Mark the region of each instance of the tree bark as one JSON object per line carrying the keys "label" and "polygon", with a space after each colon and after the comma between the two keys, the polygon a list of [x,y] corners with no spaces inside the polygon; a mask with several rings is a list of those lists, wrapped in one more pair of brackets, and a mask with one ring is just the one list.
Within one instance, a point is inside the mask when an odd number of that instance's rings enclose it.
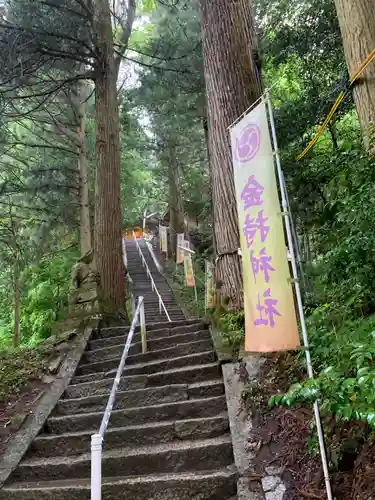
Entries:
{"label": "tree bark", "polygon": [[21,304],[20,283],[18,278],[14,284],[14,318],[13,339],[13,343],[14,347],[18,347],[20,344],[20,314]]}
{"label": "tree bark", "polygon": [[88,175],[88,165],[87,150],[85,140],[85,129],[86,107],[85,99],[86,95],[83,81],[79,83],[80,88],[78,93],[79,99],[78,109],[79,125],[79,143],[80,141],[78,162],[79,174],[80,200],[80,243],[81,255],[85,255],[92,247],[91,235],[90,218],[89,196]]}
{"label": "tree bark", "polygon": [[[373,0],[335,0],[336,9],[340,26],[346,60],[350,76],[356,73],[361,64],[375,47],[375,6]],[[353,93],[358,115],[366,145],[368,145],[369,134],[371,126],[375,126],[375,61],[373,60],[361,76],[359,81],[354,87]]]}
{"label": "tree bark", "polygon": [[108,0],[97,0],[94,21],[95,25],[96,43],[100,61],[96,73],[96,175],[95,198],[95,255],[97,269],[100,273],[103,296],[103,305],[106,312],[124,311],[125,305],[125,293],[124,270],[122,251],[121,213],[120,192],[120,156],[119,133],[119,113],[117,97],[117,68],[115,62],[110,10]]}
{"label": "tree bark", "polygon": [[169,195],[170,226],[170,238],[171,254],[172,258],[176,258],[177,244],[177,233],[184,233],[184,218],[182,198],[179,171],[176,156],[176,146],[173,140],[168,141],[168,173]]}
{"label": "tree bark", "polygon": [[330,134],[334,150],[337,150],[338,148],[338,144],[336,132],[335,124],[331,122],[328,125],[328,129]]}
{"label": "tree bark", "polygon": [[251,3],[247,0],[201,0],[201,20],[203,43],[203,53],[207,101],[210,162],[212,185],[214,239],[216,246],[217,260],[215,274],[216,281],[222,284],[221,293],[229,299],[232,308],[242,308],[243,304],[241,262],[237,252],[240,245],[238,221],[231,152],[228,127],[261,95],[260,76],[254,61],[254,52],[257,48]]}
{"label": "tree bark", "polygon": [[21,307],[20,272],[19,257],[16,239],[15,229],[13,226],[12,229],[14,231],[12,240],[13,254],[13,282],[14,304],[14,315],[13,338],[13,347],[19,347],[20,343],[20,311]]}

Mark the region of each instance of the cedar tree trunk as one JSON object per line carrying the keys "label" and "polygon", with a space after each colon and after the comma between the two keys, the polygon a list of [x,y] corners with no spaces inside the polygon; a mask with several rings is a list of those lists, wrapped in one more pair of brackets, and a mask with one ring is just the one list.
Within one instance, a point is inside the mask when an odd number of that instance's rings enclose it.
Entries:
{"label": "cedar tree trunk", "polygon": [[202,29],[204,69],[207,97],[209,151],[212,186],[213,218],[214,239],[216,247],[217,260],[215,272],[215,280],[222,283],[221,293],[230,300],[230,307],[240,309],[243,305],[241,262],[237,253],[240,243],[231,151],[228,127],[261,95],[260,75],[254,61],[257,47],[250,0],[201,0],[201,25]]}
{"label": "cedar tree trunk", "polygon": [[[350,76],[353,76],[358,70],[361,64],[375,47],[375,7],[374,0],[335,0],[336,9],[340,26],[346,60]],[[369,133],[370,127],[375,125],[375,60],[373,60],[361,76],[358,83],[354,87],[354,98],[358,115],[366,145],[368,145]]]}

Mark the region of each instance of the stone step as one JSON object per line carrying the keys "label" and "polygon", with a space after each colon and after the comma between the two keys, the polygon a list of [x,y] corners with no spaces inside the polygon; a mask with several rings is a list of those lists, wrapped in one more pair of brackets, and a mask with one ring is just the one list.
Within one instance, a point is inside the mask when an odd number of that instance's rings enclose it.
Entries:
{"label": "stone step", "polygon": [[[129,331],[129,327],[117,326],[119,327],[114,327],[104,328],[94,332],[91,340],[107,339],[108,337],[121,336],[126,335]],[[193,325],[203,325],[202,321],[195,319],[188,320],[184,320],[171,322],[172,323],[167,323],[169,329],[180,329],[174,332],[174,334],[192,331],[194,331],[190,329]],[[151,331],[165,329],[166,325],[165,321],[163,322],[158,322],[147,324],[147,331]],[[135,331],[139,331],[139,329]]]}
{"label": "stone step", "polygon": [[[163,313],[159,314],[159,310],[157,313],[151,312],[147,312],[146,310],[145,314],[146,324],[151,321],[152,321],[156,320],[161,322],[163,321],[167,322],[167,316]],[[182,316],[170,315],[171,320],[176,319],[180,319],[184,318]]]}
{"label": "stone step", "polygon": [[[152,286],[150,281],[149,283],[140,283],[133,287],[133,289],[132,293],[138,296],[143,296],[147,294],[154,293],[156,297],[157,296],[158,296],[155,290],[152,290]],[[163,299],[165,294],[167,299],[168,298],[172,298],[173,296],[169,286],[161,284],[155,283],[157,291],[161,296]]]}
{"label": "stone step", "polygon": [[[169,302],[169,304],[175,305],[176,307],[177,302],[176,300],[169,296],[165,296],[165,292],[158,290],[159,293],[164,303]],[[153,304],[158,304],[159,302],[159,298],[157,294],[155,293],[154,297],[148,297],[148,300],[144,302],[145,306],[146,307]],[[136,295],[144,297],[145,295],[144,291],[142,290],[136,290]]]}
{"label": "stone step", "polygon": [[[209,386],[208,390],[203,390],[200,395],[195,387],[189,388],[188,384],[176,384],[151,388],[122,391],[117,392],[114,405],[114,409],[124,409],[128,408],[148,406],[156,404],[180,401],[185,401],[189,399],[203,397],[211,397],[223,394],[222,385],[219,380],[217,384]],[[108,400],[108,393],[100,395],[85,396],[78,398],[66,398],[60,400],[54,410],[53,415],[69,415],[104,411],[106,405]]]}
{"label": "stone step", "polygon": [[[227,434],[216,438],[192,441],[175,441],[157,445],[123,448],[116,450],[104,451],[102,455],[102,472],[103,476],[111,477],[163,473],[212,470],[231,465],[233,461],[232,445],[230,435]],[[90,477],[90,452],[79,456],[69,457],[49,457],[45,459],[36,458],[23,460],[12,475],[12,481],[47,481]]]}
{"label": "stone step", "polygon": [[[181,367],[185,366],[211,363],[216,361],[216,353],[212,350],[208,350],[208,351],[182,356],[143,363],[131,364],[125,365],[124,375],[149,374]],[[91,381],[95,378],[102,378],[102,372],[112,372],[114,377],[120,362],[120,358],[114,358],[116,359],[107,360],[96,363],[84,364],[80,365],[76,372],[77,376],[91,375]]]}
{"label": "stone step", "polygon": [[164,303],[164,309],[163,306],[160,308],[158,303],[154,304],[149,304],[149,305],[145,307],[145,312],[147,316],[147,314],[164,315],[165,313],[165,309],[166,309],[170,317],[171,316],[176,314],[183,315],[182,310],[176,305],[173,307],[167,307]]}
{"label": "stone step", "polygon": [[[176,302],[176,299],[172,291],[170,290],[169,289],[162,297],[163,301],[166,300],[170,300]],[[157,296],[156,292],[152,291],[153,292],[149,292],[144,295],[143,296],[146,303],[148,299],[149,299],[157,297]]]}
{"label": "stone step", "polygon": [[[169,312],[169,316],[172,321],[176,320],[180,320],[184,318],[183,313],[179,312],[181,313],[174,313],[170,314]],[[146,323],[157,318],[155,314],[147,314],[146,312]],[[166,325],[167,323],[168,325],[168,320],[166,316],[166,315],[162,316],[158,316],[157,315],[158,321],[164,321]]]}
{"label": "stone step", "polygon": [[177,311],[181,313],[181,309],[177,303],[168,303],[162,302],[164,303],[160,305],[161,309],[159,307],[159,303],[156,299],[154,302],[150,302],[146,304],[145,305],[145,311],[162,312],[166,309],[169,314],[173,311]]}
{"label": "stone step", "polygon": [[[166,310],[169,316],[172,320],[179,319],[183,320],[185,317],[182,311],[178,306],[172,307],[166,307],[165,305],[161,307],[161,311],[159,308],[159,304],[150,305],[145,308],[146,319],[149,315],[149,321],[155,321],[157,317],[162,316],[163,319],[157,321],[165,321],[167,318],[165,311]],[[155,319],[152,319],[154,315]],[[174,317],[178,316],[178,318]]]}
{"label": "stone step", "polygon": [[[204,330],[208,331],[206,327],[201,322],[197,322],[194,324],[182,327],[169,328],[170,323],[164,321],[163,325],[158,324],[159,328],[160,329],[150,330],[146,324],[147,340],[150,341],[182,334],[187,334],[191,332],[195,332],[199,330],[203,331]],[[93,350],[126,343],[128,332],[127,330],[124,334],[124,329],[119,329],[115,332],[123,331],[122,335],[109,336],[106,338],[101,338],[97,340],[91,340],[88,345],[89,350]],[[133,343],[140,342],[140,335],[139,331],[135,331],[133,338]]]}
{"label": "stone step", "polygon": [[[164,349],[175,346],[179,346],[191,342],[207,340],[207,341],[211,339],[210,334],[208,330],[202,330],[196,332],[152,339],[147,339],[147,351],[156,351],[160,349]],[[84,362],[89,363],[121,356],[124,348],[125,343],[116,343],[118,344],[108,347],[102,347],[98,349],[85,351],[83,358]],[[129,352],[130,356],[141,353],[142,351],[142,343],[139,341],[131,345]]]}
{"label": "stone step", "polygon": [[[147,347],[147,352],[143,354],[142,352],[138,353],[130,352],[126,361],[126,365],[131,365],[136,363],[140,363],[176,357],[205,351],[212,350],[213,346],[212,342],[210,338],[205,338],[181,344],[175,344],[161,349],[151,350],[148,342]],[[90,354],[85,355],[83,362],[88,364],[97,363],[121,357],[124,348],[122,345],[116,350],[109,348],[107,353],[102,349],[98,352],[103,355],[101,357],[96,350],[95,359],[91,359]]]}
{"label": "stone step", "polygon": [[[178,440],[194,440],[214,438],[229,432],[229,423],[227,415],[224,414],[202,419],[192,419],[162,422],[155,422],[148,424],[108,429],[105,435],[104,447],[106,451],[126,446],[133,446],[150,445]],[[95,430],[83,432],[75,432],[58,435],[40,435],[33,441],[26,458],[39,457],[76,455],[90,452],[91,436]]]}
{"label": "stone step", "polygon": [[[123,410],[116,410],[112,411],[109,427],[124,427],[130,425],[137,425],[154,422],[198,418],[211,417],[226,412],[226,401],[224,395],[210,398],[202,398],[152,405],[144,407],[136,407]],[[53,416],[48,419],[45,425],[45,432],[52,434],[61,434],[65,433],[99,429],[103,416],[103,411],[98,412],[87,413],[65,416]]]}
{"label": "stone step", "polygon": [[[155,404],[188,400],[187,389],[187,385],[172,385],[146,389],[139,389],[132,391],[121,391],[117,392],[113,408],[115,410],[125,409],[131,407],[138,407],[149,406]],[[104,412],[108,399],[108,393],[100,395],[87,396],[80,398],[63,399],[59,401],[53,412],[53,416],[71,415],[78,414],[98,412]]]}
{"label": "stone step", "polygon": [[[122,377],[117,390],[121,391],[130,390],[167,385],[172,381],[176,384],[183,384],[206,383],[206,381],[213,380],[221,377],[220,365],[217,362],[204,365],[192,366],[179,368],[175,370],[169,370],[149,375],[138,375]],[[65,396],[69,398],[81,397],[98,394],[109,393],[113,384],[114,378],[109,377],[98,380],[81,381],[82,377],[76,377],[68,387],[65,392]]]}
{"label": "stone step", "polygon": [[[137,296],[141,296],[143,297],[146,293],[148,294],[152,292],[154,293],[157,298],[158,296],[156,292],[157,291],[152,291],[151,284],[147,284],[143,285],[138,285],[133,288],[133,292],[132,293]],[[168,298],[171,298],[170,294],[170,290],[169,287],[168,287],[161,285],[156,284],[156,288],[159,294],[162,298],[162,300],[165,294]]]}
{"label": "stone step", "polygon": [[[162,286],[166,289],[170,291],[172,290],[168,282],[161,276],[157,270],[150,269],[152,276],[153,280],[157,287]],[[150,278],[148,278],[146,273],[145,278],[140,278],[140,284],[144,284],[148,281],[149,282],[151,282]],[[136,281],[135,286],[139,285]]]}
{"label": "stone step", "polygon": [[[149,317],[148,322],[155,321],[166,321],[167,319],[166,312],[165,314],[165,309],[166,309],[170,317],[175,316],[176,312],[183,320],[185,316],[181,316],[182,312],[181,310],[176,307],[172,308],[168,308],[165,306],[160,309],[158,304],[153,304],[155,305],[150,305],[146,307],[145,308],[145,312],[146,318]],[[161,317],[163,319],[157,319]]]}
{"label": "stone step", "polygon": [[[177,310],[181,311],[180,307],[179,306],[176,302],[167,301],[167,302],[163,300],[164,307],[166,308],[169,313],[169,310]],[[157,296],[154,301],[150,301],[145,303],[145,309],[146,311],[150,309],[158,309],[159,311],[159,302],[157,298]],[[163,311],[163,305],[161,305]]]}
{"label": "stone step", "polygon": [[173,321],[177,320],[181,320],[181,319],[185,318],[184,314],[181,312],[177,313],[168,313],[171,320]]}
{"label": "stone step", "polygon": [[[237,470],[233,467],[227,467],[222,469],[199,472],[174,473],[110,478],[112,479],[103,478],[102,500],[228,500],[236,495]],[[90,481],[87,479],[75,481],[70,480],[12,484],[0,491],[0,500],[90,500]]]}
{"label": "stone step", "polygon": [[[135,270],[135,266],[132,273],[129,269],[129,272],[133,281],[133,286],[137,287],[138,285],[142,285],[147,283],[151,283],[151,278],[147,275],[147,271],[143,268]],[[152,269],[150,268],[151,275],[153,280],[155,284],[160,284],[171,289],[168,283],[163,276],[161,276],[159,272],[156,268]]]}
{"label": "stone step", "polygon": [[[153,293],[152,294],[143,295],[144,299],[144,302],[146,305],[151,302],[153,303],[156,301],[157,303],[159,299],[158,298],[157,294]],[[165,304],[174,304],[176,303],[176,299],[170,294],[168,294],[162,296],[162,299]]]}
{"label": "stone step", "polygon": [[[159,303],[159,299],[156,293],[154,297],[149,297],[144,301],[145,309],[151,306],[153,307],[157,305],[158,307]],[[178,307],[177,301],[172,298],[166,297],[165,299],[163,295],[161,296],[165,307],[176,308]]]}
{"label": "stone step", "polygon": [[[146,273],[139,273],[137,276],[137,273],[133,273],[132,277],[133,283],[133,288],[139,288],[150,284],[151,286],[152,282],[151,279],[148,277]],[[157,288],[162,287],[166,290],[171,291],[171,289],[169,285],[164,279],[159,277],[158,278],[156,274],[152,276],[154,282]]]}

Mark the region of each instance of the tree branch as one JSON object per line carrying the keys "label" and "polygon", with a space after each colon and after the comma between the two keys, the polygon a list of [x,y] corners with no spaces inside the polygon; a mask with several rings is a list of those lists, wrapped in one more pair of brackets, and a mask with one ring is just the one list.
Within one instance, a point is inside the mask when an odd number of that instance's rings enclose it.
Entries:
{"label": "tree branch", "polygon": [[136,0],[129,0],[128,5],[126,17],[126,21],[121,23],[122,25],[122,33],[119,42],[119,48],[117,52],[115,59],[115,64],[116,74],[120,73],[119,72],[120,64],[123,57],[127,49],[133,25],[135,19],[136,9]]}

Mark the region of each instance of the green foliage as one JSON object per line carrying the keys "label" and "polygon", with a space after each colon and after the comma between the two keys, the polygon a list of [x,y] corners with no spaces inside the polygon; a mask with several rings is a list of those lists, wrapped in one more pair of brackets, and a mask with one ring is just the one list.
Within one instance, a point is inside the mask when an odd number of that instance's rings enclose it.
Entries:
{"label": "green foliage", "polygon": [[137,58],[141,63],[139,70],[140,86],[131,92],[134,111],[139,116],[147,115],[147,126],[154,158],[153,175],[154,182],[161,186],[159,193],[160,200],[167,200],[165,185],[169,182],[168,165],[172,149],[184,203],[185,212],[202,222],[210,218],[210,192],[208,174],[207,155],[203,125],[205,101],[202,73],[202,57],[198,2],[194,1],[181,8],[171,8],[167,6],[159,6],[150,17],[152,28],[135,47],[139,52]]}
{"label": "green foliage", "polygon": [[[49,337],[54,323],[62,319],[68,304],[68,293],[71,268],[78,257],[78,250],[74,247],[65,252],[57,252],[43,258],[35,264],[26,267],[22,275],[23,286],[21,296],[21,327],[20,339],[22,345],[35,345],[41,340]],[[0,291],[0,302],[1,306],[0,319],[0,347],[9,347],[12,343],[13,313],[13,304],[8,298],[8,293],[6,289]]]}
{"label": "green foliage", "polygon": [[28,344],[34,344],[40,340],[48,337],[51,333],[53,323],[62,319],[68,305],[68,296],[71,270],[79,255],[76,248],[73,248],[68,251],[63,253],[57,253],[50,258],[46,257],[37,265],[31,268],[26,278],[29,283],[29,288],[26,299],[27,303],[22,316],[21,327],[25,329],[25,338]]}
{"label": "green foliage", "polygon": [[138,0],[137,5],[139,10],[144,13],[148,13],[155,9],[156,5],[156,1],[154,0]]}
{"label": "green foliage", "polygon": [[[375,395],[374,391],[375,383],[375,316],[358,320],[347,320],[337,329],[327,329],[328,315],[328,308],[318,308],[309,319],[308,324],[313,362],[318,374],[314,380],[307,380],[292,385],[286,393],[272,396],[269,403],[290,406],[296,403],[302,404],[311,403],[318,397],[321,410],[326,414],[334,415],[338,419],[345,421],[354,420],[362,420],[367,422],[371,427],[375,428]],[[304,354],[301,354],[301,364],[304,364]]]}
{"label": "green foliage", "polygon": [[218,327],[225,344],[231,348],[233,353],[238,353],[240,349],[243,345],[244,339],[244,323],[245,319],[243,310],[238,312],[226,312],[221,315],[219,319],[219,323]]}
{"label": "green foliage", "polygon": [[323,145],[314,152],[314,157],[309,159],[299,171],[295,170],[288,176],[293,198],[292,205],[300,231],[306,232],[314,243],[309,249],[314,253],[310,261],[306,255],[308,272],[315,291],[315,300],[322,304],[328,303],[332,314],[336,314],[339,320],[343,317],[353,317],[370,314],[375,311],[374,290],[375,267],[374,262],[374,248],[375,240],[371,228],[375,213],[373,200],[374,162],[369,159],[356,136],[351,138],[344,136],[338,150],[332,151]]}
{"label": "green foliage", "polygon": [[121,196],[123,211],[123,223],[125,227],[133,225],[142,225],[142,218],[145,210],[154,211],[160,209],[164,200],[164,193],[155,176],[156,161],[152,153],[152,149],[150,145],[150,140],[132,111],[131,94],[125,91],[121,94],[120,117],[121,129],[120,133],[121,141]]}
{"label": "green foliage", "polygon": [[[254,5],[261,34],[260,41],[265,81],[272,89],[272,95],[275,100],[279,142],[282,148],[292,141],[298,140],[301,149],[302,144],[311,137],[314,125],[319,123],[335,100],[347,77],[347,71],[343,54],[341,37],[334,2],[325,0],[290,0],[256,0]],[[345,107],[340,113],[353,105],[349,98],[345,103]]]}
{"label": "green foliage", "polygon": [[[309,159],[304,162],[306,167],[289,174],[289,183],[292,188],[294,209],[300,230],[308,233],[313,242],[312,255],[307,261],[306,270],[312,286],[313,294],[310,298],[314,306],[307,308],[313,366],[317,373],[317,379],[304,381],[292,385],[286,393],[272,397],[270,403],[290,406],[294,404],[310,404],[318,397],[321,411],[342,421],[362,420],[375,429],[374,396],[375,372],[374,367],[375,287],[374,234],[372,227],[375,216],[373,197],[374,175],[374,163],[363,150],[355,130],[351,129],[352,121],[348,118],[338,125],[339,137],[338,149],[332,150],[328,142],[323,140]],[[305,365],[304,352],[300,356],[301,366]]]}
{"label": "green foliage", "polygon": [[196,262],[193,257],[193,263],[196,285],[196,295],[194,288],[188,287],[186,286],[184,269],[183,265],[176,266],[175,262],[167,264],[168,274],[171,277],[173,290],[181,303],[189,313],[196,317],[203,317],[205,313],[205,296],[204,273],[201,268]]}
{"label": "green foliage", "polygon": [[48,349],[44,347],[42,348],[21,348],[14,350],[0,351],[0,403],[7,402],[10,395],[15,396],[19,394],[29,381],[36,380],[40,378],[43,372],[47,369]]}
{"label": "green foliage", "polygon": [[[350,95],[318,143],[301,162],[296,162],[295,157],[301,152],[345,84],[347,71],[343,55],[341,38],[334,3],[323,0],[304,1],[256,0],[255,5],[260,30],[264,76],[267,84],[271,87],[284,172],[292,211],[300,245],[300,252],[309,287],[305,290],[305,303],[313,366],[316,373],[315,380],[297,381],[283,394],[274,395],[270,400],[270,405],[310,405],[317,398],[325,415],[334,417],[340,422],[360,420],[375,428],[374,397],[375,263],[374,200],[375,162],[364,149],[358,121],[353,109],[353,102]],[[306,368],[305,354],[303,349],[297,358],[300,367]]]}

